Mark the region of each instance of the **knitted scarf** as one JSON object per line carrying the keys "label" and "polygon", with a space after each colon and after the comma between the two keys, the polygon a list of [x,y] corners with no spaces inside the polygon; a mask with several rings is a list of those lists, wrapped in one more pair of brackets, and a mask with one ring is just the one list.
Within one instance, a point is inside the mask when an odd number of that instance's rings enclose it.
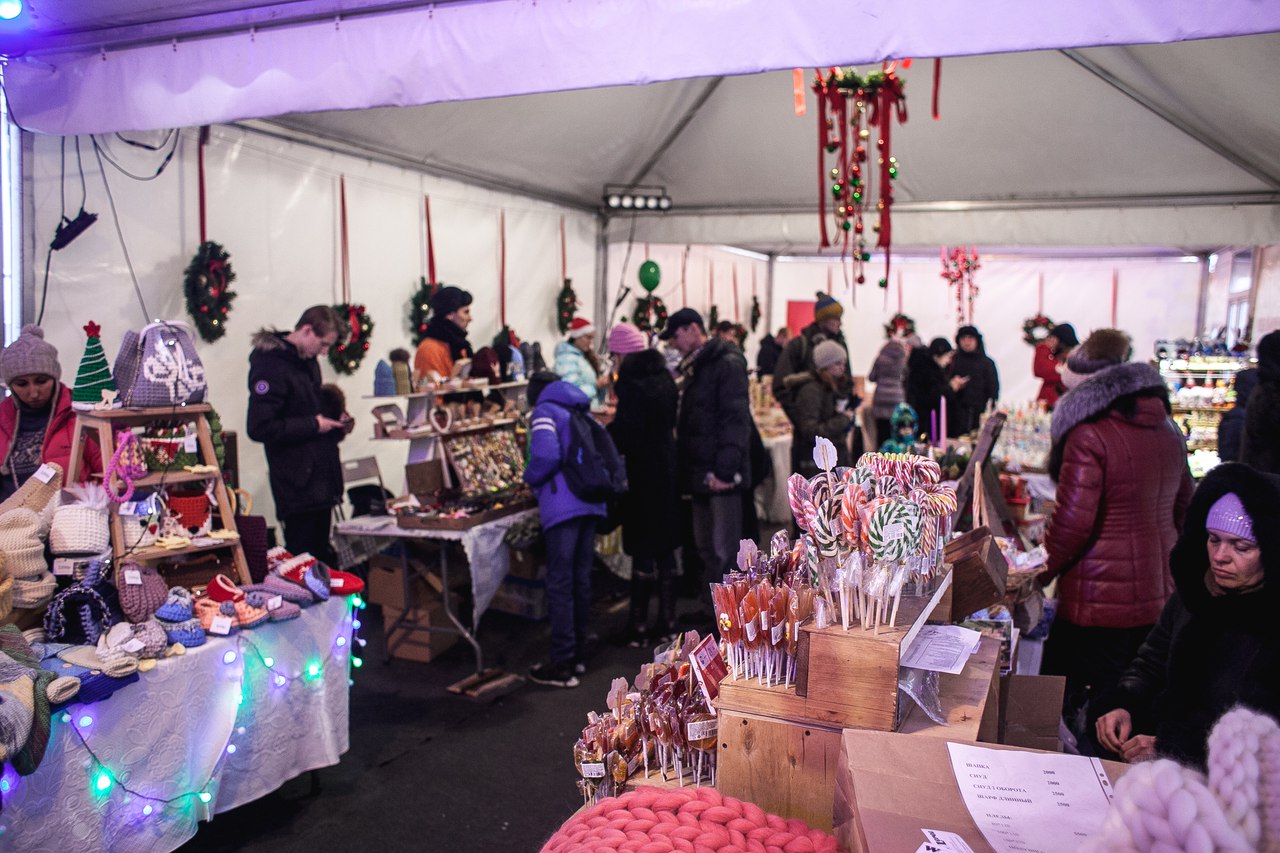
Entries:
{"label": "knitted scarf", "polygon": [[436,315],[429,319],[425,337],[441,341],[449,345],[450,357],[454,362],[460,359],[470,359],[473,353],[464,330],[452,321],[445,317]]}

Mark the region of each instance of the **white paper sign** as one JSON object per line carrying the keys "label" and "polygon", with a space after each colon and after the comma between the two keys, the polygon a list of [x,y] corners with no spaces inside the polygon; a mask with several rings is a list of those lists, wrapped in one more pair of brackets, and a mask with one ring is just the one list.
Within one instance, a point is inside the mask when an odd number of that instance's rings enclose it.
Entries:
{"label": "white paper sign", "polygon": [[972,652],[976,651],[981,638],[980,632],[957,626],[935,625],[925,625],[921,629],[900,661],[901,666],[960,675]]}
{"label": "white paper sign", "polygon": [[916,853],[974,853],[971,846],[960,836],[954,833],[939,830],[923,829],[922,832],[927,840],[917,849]]}
{"label": "white paper sign", "polygon": [[48,464],[42,464],[34,473],[32,476],[42,483],[47,484],[52,480],[57,472],[55,468]]}
{"label": "white paper sign", "polygon": [[772,645],[776,646],[781,643],[785,635],[785,623],[775,625],[771,630],[771,639]]}
{"label": "white paper sign", "polygon": [[331,576],[329,583],[330,589],[340,588],[343,584],[343,580],[339,578],[332,578]]}
{"label": "white paper sign", "polygon": [[52,574],[56,577],[68,577],[73,576],[75,564],[78,562],[75,558],[59,558],[53,560],[51,568]]}
{"label": "white paper sign", "polygon": [[224,615],[220,615],[213,618],[209,629],[209,633],[221,635],[229,635],[233,626],[232,617]]}
{"label": "white paper sign", "polygon": [[127,653],[133,654],[141,650],[145,647],[145,643],[141,639],[133,638],[121,646],[122,650]]}
{"label": "white paper sign", "polygon": [[718,721],[714,719],[710,720],[692,721],[687,724],[687,737],[689,741],[695,741],[716,736],[718,731]]}
{"label": "white paper sign", "polygon": [[281,595],[275,595],[267,600],[266,605],[266,609],[269,611],[273,611],[278,609],[282,606],[283,600]]}
{"label": "white paper sign", "polygon": [[997,853],[1073,853],[1087,839],[1101,830],[1114,790],[1098,759],[1049,753],[996,750],[966,744],[948,743],[954,775],[966,806],[977,827]]}
{"label": "white paper sign", "polygon": [[585,762],[581,764],[582,770],[582,774],[584,778],[603,778],[605,774],[605,767],[603,763],[598,762],[592,763]]}
{"label": "white paper sign", "polygon": [[754,642],[755,639],[758,633],[758,624],[756,619],[752,619],[744,624],[745,631],[749,642]]}
{"label": "white paper sign", "polygon": [[192,539],[191,544],[198,547],[209,547],[226,544],[224,540],[212,537],[203,536]]}
{"label": "white paper sign", "polygon": [[189,453],[195,453],[197,450],[197,437],[195,433],[187,433],[183,439],[183,451]]}
{"label": "white paper sign", "polygon": [[126,585],[141,585],[142,581],[140,571],[136,569],[124,569],[124,578]]}

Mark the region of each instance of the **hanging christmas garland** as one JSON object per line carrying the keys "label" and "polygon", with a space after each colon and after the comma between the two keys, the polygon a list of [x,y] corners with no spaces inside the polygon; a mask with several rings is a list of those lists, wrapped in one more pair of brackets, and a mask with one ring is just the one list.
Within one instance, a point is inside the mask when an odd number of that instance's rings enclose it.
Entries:
{"label": "hanging christmas garland", "polygon": [[665,327],[668,317],[668,311],[661,298],[654,295],[637,298],[633,313],[632,321],[637,328],[644,332],[661,332]]}
{"label": "hanging christmas garland", "polygon": [[909,316],[902,313],[897,313],[883,326],[888,337],[903,336],[908,336],[916,332],[916,325],[914,319]]}
{"label": "hanging christmas garland", "polygon": [[565,278],[563,286],[556,299],[557,325],[561,334],[567,334],[578,309],[578,300],[569,278]]}
{"label": "hanging christmas garland", "polygon": [[424,277],[420,277],[420,281],[408,304],[408,321],[412,340],[415,346],[420,345],[426,335],[427,325],[431,315],[431,300],[435,293],[443,286],[439,283],[430,282]]}
{"label": "hanging christmas garland", "polygon": [[1049,335],[1055,324],[1050,318],[1042,314],[1038,314],[1024,321],[1022,328],[1024,342],[1033,347],[1044,341]]}
{"label": "hanging christmas garland", "polygon": [[369,348],[371,335],[374,325],[364,305],[344,303],[333,306],[334,310],[342,317],[349,318],[350,332],[346,341],[331,348],[328,355],[331,365],[339,374],[348,375],[355,373]]}
{"label": "hanging christmas garland", "polygon": [[718,307],[713,304],[709,309],[707,321],[707,331],[712,333],[719,322],[719,314]]}
{"label": "hanging christmas garland", "polygon": [[235,278],[229,255],[220,244],[210,241],[202,243],[184,272],[184,290],[187,308],[202,339],[213,343],[226,333],[227,314],[236,295],[229,287]]}
{"label": "hanging christmas garland", "polygon": [[757,296],[753,296],[749,316],[749,324],[750,330],[753,334],[757,329],[762,316],[761,307]]}

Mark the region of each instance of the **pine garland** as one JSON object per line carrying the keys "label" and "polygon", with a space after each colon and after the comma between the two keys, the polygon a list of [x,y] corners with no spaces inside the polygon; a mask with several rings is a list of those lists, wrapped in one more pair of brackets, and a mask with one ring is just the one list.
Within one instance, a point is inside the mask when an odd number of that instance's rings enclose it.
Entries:
{"label": "pine garland", "polygon": [[749,316],[749,325],[751,333],[755,333],[762,318],[762,311],[758,297],[753,295]]}
{"label": "pine garland", "polygon": [[346,303],[332,306],[341,318],[350,319],[350,333],[346,341],[331,348],[328,354],[331,365],[338,374],[349,375],[355,373],[370,347],[370,339],[374,324],[364,306]]}
{"label": "pine garland", "polygon": [[916,333],[916,325],[914,319],[909,316],[902,313],[897,313],[884,325],[884,329],[887,336],[892,337],[899,335],[910,335]]}
{"label": "pine garland", "polygon": [[232,291],[230,285],[237,278],[230,262],[230,256],[221,245],[211,241],[203,242],[184,272],[184,291],[187,309],[198,332],[204,341],[213,342],[225,335],[227,318],[231,305],[237,294]]}
{"label": "pine garland", "polygon": [[427,325],[431,315],[431,299],[434,295],[443,285],[433,282],[428,282],[424,277],[420,277],[420,281],[408,304],[408,322],[410,334],[415,347],[421,344],[426,335]]}
{"label": "pine garland", "polygon": [[566,278],[562,288],[556,299],[557,325],[561,334],[567,334],[578,309],[578,300],[570,279]]}
{"label": "pine garland", "polygon": [[668,311],[662,299],[654,294],[637,298],[633,313],[632,323],[643,332],[660,332],[665,328],[668,318]]}

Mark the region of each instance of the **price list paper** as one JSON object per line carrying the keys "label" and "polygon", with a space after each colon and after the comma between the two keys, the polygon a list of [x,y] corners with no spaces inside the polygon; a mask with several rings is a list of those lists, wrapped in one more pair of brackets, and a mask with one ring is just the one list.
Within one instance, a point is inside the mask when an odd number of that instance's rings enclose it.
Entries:
{"label": "price list paper", "polygon": [[1085,840],[1100,830],[1112,799],[1113,788],[1099,760],[1067,755],[988,749],[966,744],[948,743],[953,771],[965,804],[973,820],[996,853],[1072,853]]}

